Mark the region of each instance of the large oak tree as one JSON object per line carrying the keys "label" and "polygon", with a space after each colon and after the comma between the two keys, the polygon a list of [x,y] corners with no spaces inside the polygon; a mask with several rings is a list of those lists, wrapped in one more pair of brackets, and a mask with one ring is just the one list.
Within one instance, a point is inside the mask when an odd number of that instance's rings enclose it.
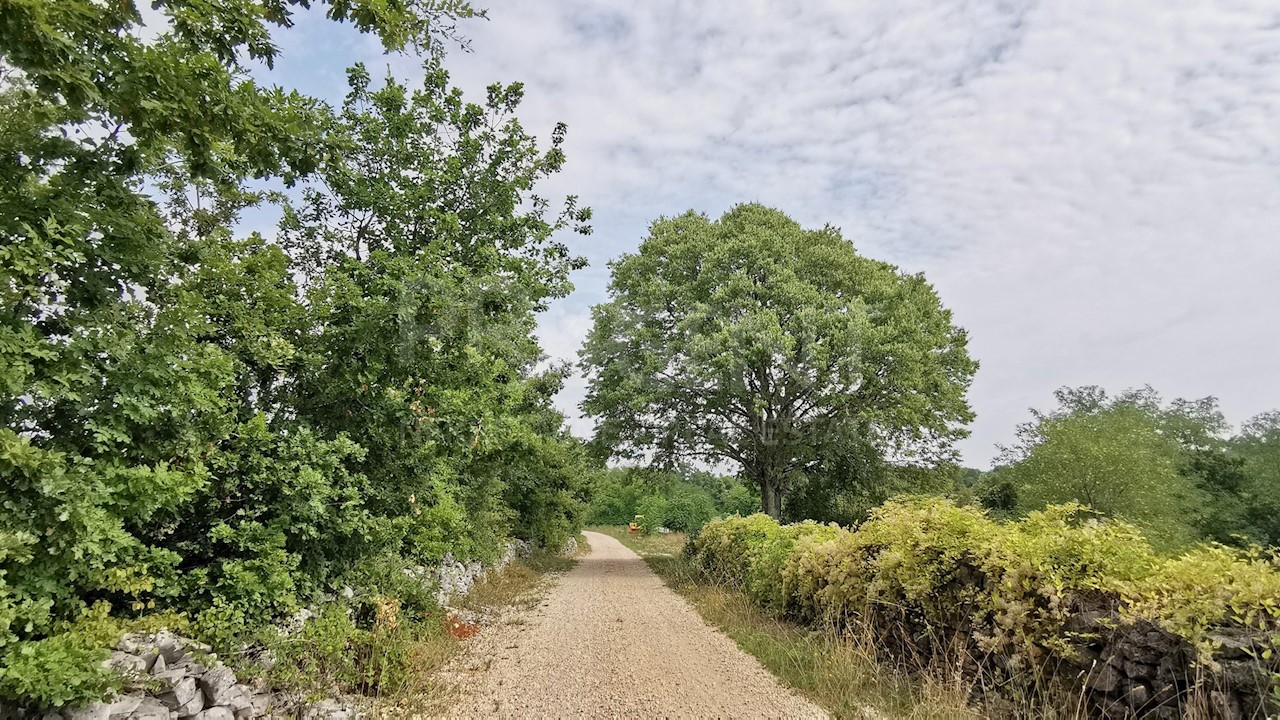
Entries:
{"label": "large oak tree", "polygon": [[613,457],[736,463],[760,489],[764,511],[780,516],[784,493],[807,475],[858,457],[931,464],[953,456],[952,444],[973,416],[964,397],[977,366],[966,351],[966,336],[924,278],[859,255],[834,227],[807,231],[779,210],[744,203],[715,221],[694,212],[655,221],[639,251],[612,262],[611,300],[594,308],[594,324],[580,356],[590,384],[583,410],[598,420],[595,443]]}

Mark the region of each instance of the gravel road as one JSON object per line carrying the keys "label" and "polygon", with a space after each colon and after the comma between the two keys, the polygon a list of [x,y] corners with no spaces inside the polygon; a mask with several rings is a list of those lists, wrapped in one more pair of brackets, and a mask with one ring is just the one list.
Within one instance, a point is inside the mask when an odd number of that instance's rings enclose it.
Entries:
{"label": "gravel road", "polygon": [[825,712],[786,689],[753,658],[741,651],[731,640],[706,624],[684,600],[664,585],[639,556],[609,536],[587,532],[592,551],[556,583],[539,606],[508,617],[503,624],[485,629],[472,643],[462,667],[462,697],[455,713],[462,717],[787,717],[827,717]]}

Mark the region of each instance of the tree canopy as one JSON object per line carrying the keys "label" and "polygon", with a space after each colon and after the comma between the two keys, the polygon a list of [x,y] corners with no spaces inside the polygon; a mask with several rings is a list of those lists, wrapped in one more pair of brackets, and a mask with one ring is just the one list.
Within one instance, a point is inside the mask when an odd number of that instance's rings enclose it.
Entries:
{"label": "tree canopy", "polygon": [[594,323],[580,356],[590,384],[583,409],[598,420],[594,444],[609,455],[672,462],[684,458],[736,463],[761,493],[763,509],[777,517],[786,491],[823,466],[851,457],[930,463],[952,458],[952,445],[972,416],[964,396],[977,364],[967,355],[965,336],[924,278],[859,255],[834,227],[807,231],[780,211],[754,204],[738,205],[716,221],[692,212],[655,221],[638,252],[613,261],[609,301],[593,309]]}
{"label": "tree canopy", "polygon": [[1016,443],[1004,449],[998,461],[1002,466],[985,478],[978,494],[988,506],[999,511],[1025,513],[1056,503],[1079,502],[1106,516],[1120,518],[1144,527],[1152,539],[1169,548],[1204,539],[1233,544],[1253,542],[1274,543],[1275,459],[1271,457],[1278,434],[1274,414],[1259,416],[1233,438],[1214,397],[1164,402],[1152,388],[1144,387],[1112,396],[1095,385],[1056,391],[1057,407],[1048,411],[1032,411],[1033,419],[1018,428]]}

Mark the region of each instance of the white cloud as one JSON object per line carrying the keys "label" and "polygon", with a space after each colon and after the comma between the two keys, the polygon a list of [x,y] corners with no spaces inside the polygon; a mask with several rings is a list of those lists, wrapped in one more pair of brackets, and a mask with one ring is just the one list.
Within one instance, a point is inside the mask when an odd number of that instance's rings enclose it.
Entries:
{"label": "white cloud", "polygon": [[[979,417],[964,448],[969,463],[983,466],[1031,405],[1045,405],[1060,384],[1099,383],[1115,389],[1149,382],[1169,395],[1218,395],[1233,421],[1280,405],[1280,326],[1275,313],[1280,289],[1280,8],[1268,0],[1112,2],[1108,0],[892,0],[816,3],[639,1],[610,3],[506,0],[488,3],[491,20],[464,25],[475,52],[450,56],[455,79],[477,93],[487,82],[521,80],[527,85],[524,125],[545,135],[561,119],[570,125],[567,169],[547,190],[581,195],[597,212],[596,235],[570,240],[594,265],[575,280],[579,290],[545,317],[541,334],[551,355],[570,360],[589,324],[588,307],[605,298],[606,260],[636,247],[651,219],[693,208],[717,215],[735,201],[758,200],[780,207],[807,224],[837,223],[862,251],[926,273],[972,336],[972,352],[983,364],[970,397]],[[561,401],[572,416],[583,390],[571,383]]]}

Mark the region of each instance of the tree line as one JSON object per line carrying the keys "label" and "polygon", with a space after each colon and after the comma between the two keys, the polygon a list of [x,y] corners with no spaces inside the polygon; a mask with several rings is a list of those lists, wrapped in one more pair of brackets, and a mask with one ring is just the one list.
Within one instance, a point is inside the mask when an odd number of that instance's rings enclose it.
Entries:
{"label": "tree line", "polygon": [[613,261],[609,300],[593,309],[594,323],[580,356],[590,384],[583,409],[598,422],[592,446],[603,456],[664,466],[687,462],[737,465],[743,481],[757,491],[764,513],[790,521],[813,519],[857,526],[873,508],[898,494],[932,494],[983,505],[1001,517],[1019,516],[1052,505],[1078,501],[1102,516],[1129,520],[1165,549],[1201,542],[1280,544],[1280,413],[1263,414],[1233,435],[1214,398],[1164,402],[1151,387],[1111,396],[1098,387],[1066,388],[1056,394],[1059,406],[1022,425],[990,474],[959,467],[954,446],[974,416],[965,396],[978,364],[967,353],[967,335],[924,278],[862,256],[835,228],[805,229],[779,210],[744,203],[715,220],[695,212],[655,221],[637,251]]}
{"label": "tree line", "polygon": [[[17,0],[0,4],[0,418],[0,701],[46,706],[98,696],[113,682],[99,664],[114,626],[155,612],[183,618],[197,635],[225,648],[346,581],[370,590],[396,587],[404,567],[455,557],[490,560],[511,536],[555,546],[578,531],[592,464],[551,403],[565,369],[542,367],[534,314],[570,290],[569,273],[582,265],[558,237],[589,230],[589,209],[539,196],[538,183],[563,167],[563,125],[539,142],[516,118],[523,87],[497,84],[475,103],[451,86],[440,57],[456,23],[479,13],[457,0],[322,2],[327,17],[379,36],[388,50],[421,53],[424,79],[413,87],[355,66],[348,71],[349,92],[338,107],[250,76],[250,64],[274,64],[273,32],[289,26],[300,0],[152,3],[165,22],[148,38],[135,2]],[[271,237],[237,230],[246,210],[279,207],[284,219]]]}

